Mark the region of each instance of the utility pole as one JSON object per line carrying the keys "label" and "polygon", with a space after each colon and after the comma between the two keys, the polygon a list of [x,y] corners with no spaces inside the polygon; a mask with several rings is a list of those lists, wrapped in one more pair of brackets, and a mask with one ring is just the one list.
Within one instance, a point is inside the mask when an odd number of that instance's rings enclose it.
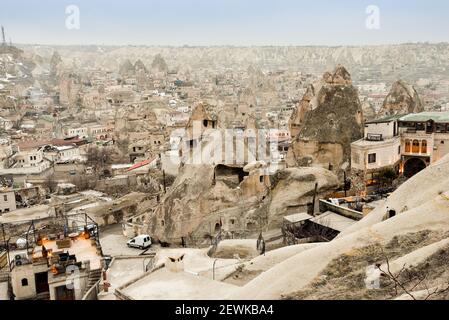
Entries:
{"label": "utility pole", "polygon": [[10,272],[12,271],[10,258],[9,249],[9,240],[11,239],[6,240],[4,225],[5,224],[0,225],[2,226],[3,240],[7,254],[7,258],[9,270]]}
{"label": "utility pole", "polygon": [[315,209],[316,200],[318,185],[318,183],[315,183],[315,185],[313,197],[313,201],[312,206],[313,206],[312,211],[313,209],[312,215],[315,216],[315,212],[316,214]]}
{"label": "utility pole", "polygon": [[5,27],[1,26],[2,34],[2,45],[4,46],[6,45],[6,41],[5,36],[4,28]]}

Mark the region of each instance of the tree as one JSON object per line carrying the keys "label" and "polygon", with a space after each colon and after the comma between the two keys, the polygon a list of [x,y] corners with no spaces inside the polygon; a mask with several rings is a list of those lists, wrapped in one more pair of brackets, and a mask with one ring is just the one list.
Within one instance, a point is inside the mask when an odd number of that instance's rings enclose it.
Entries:
{"label": "tree", "polygon": [[398,177],[398,173],[392,168],[386,168],[379,172],[377,176],[379,189],[387,189],[391,187],[392,187],[393,183]]}
{"label": "tree", "polygon": [[48,176],[47,176],[43,184],[44,187],[51,193],[55,192],[58,184],[53,174]]}
{"label": "tree", "polygon": [[394,291],[394,297],[398,297],[401,291],[414,300],[418,300],[414,291],[420,290],[424,290],[426,293],[423,300],[428,300],[432,297],[444,294],[449,292],[449,280],[445,285],[429,288],[427,282],[426,284],[427,277],[426,275],[412,270],[404,265],[398,272],[394,273],[391,269],[389,258],[382,250],[385,261],[385,267],[382,267],[382,264],[376,264],[376,266],[381,273],[381,276],[385,278]]}

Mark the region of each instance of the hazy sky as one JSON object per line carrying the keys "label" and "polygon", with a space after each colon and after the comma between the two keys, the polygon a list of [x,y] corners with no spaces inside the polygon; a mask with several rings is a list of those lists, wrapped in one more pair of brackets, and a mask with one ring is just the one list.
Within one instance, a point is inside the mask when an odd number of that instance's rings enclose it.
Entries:
{"label": "hazy sky", "polygon": [[[412,42],[449,42],[449,1],[445,0],[299,0],[72,0],[0,0],[0,24],[5,26],[7,41],[11,37],[13,42],[22,43],[61,44],[101,44],[168,45],[345,45],[382,44]],[[70,30],[66,29],[66,5],[78,5],[80,13],[80,30]],[[366,27],[366,7],[375,4],[380,10],[380,30],[371,30]]]}

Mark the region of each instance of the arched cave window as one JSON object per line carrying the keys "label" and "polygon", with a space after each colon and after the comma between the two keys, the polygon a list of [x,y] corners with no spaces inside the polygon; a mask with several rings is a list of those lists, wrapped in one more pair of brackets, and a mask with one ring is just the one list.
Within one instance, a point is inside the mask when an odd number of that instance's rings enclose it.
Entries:
{"label": "arched cave window", "polygon": [[23,278],[21,281],[22,286],[28,286],[28,279],[27,278]]}

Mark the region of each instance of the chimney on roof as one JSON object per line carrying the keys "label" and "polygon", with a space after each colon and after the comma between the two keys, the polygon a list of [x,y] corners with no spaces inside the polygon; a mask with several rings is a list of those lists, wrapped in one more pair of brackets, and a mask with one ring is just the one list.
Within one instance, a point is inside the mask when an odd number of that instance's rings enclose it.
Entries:
{"label": "chimney on roof", "polygon": [[177,256],[166,257],[165,267],[172,272],[180,272],[184,271],[184,254]]}

